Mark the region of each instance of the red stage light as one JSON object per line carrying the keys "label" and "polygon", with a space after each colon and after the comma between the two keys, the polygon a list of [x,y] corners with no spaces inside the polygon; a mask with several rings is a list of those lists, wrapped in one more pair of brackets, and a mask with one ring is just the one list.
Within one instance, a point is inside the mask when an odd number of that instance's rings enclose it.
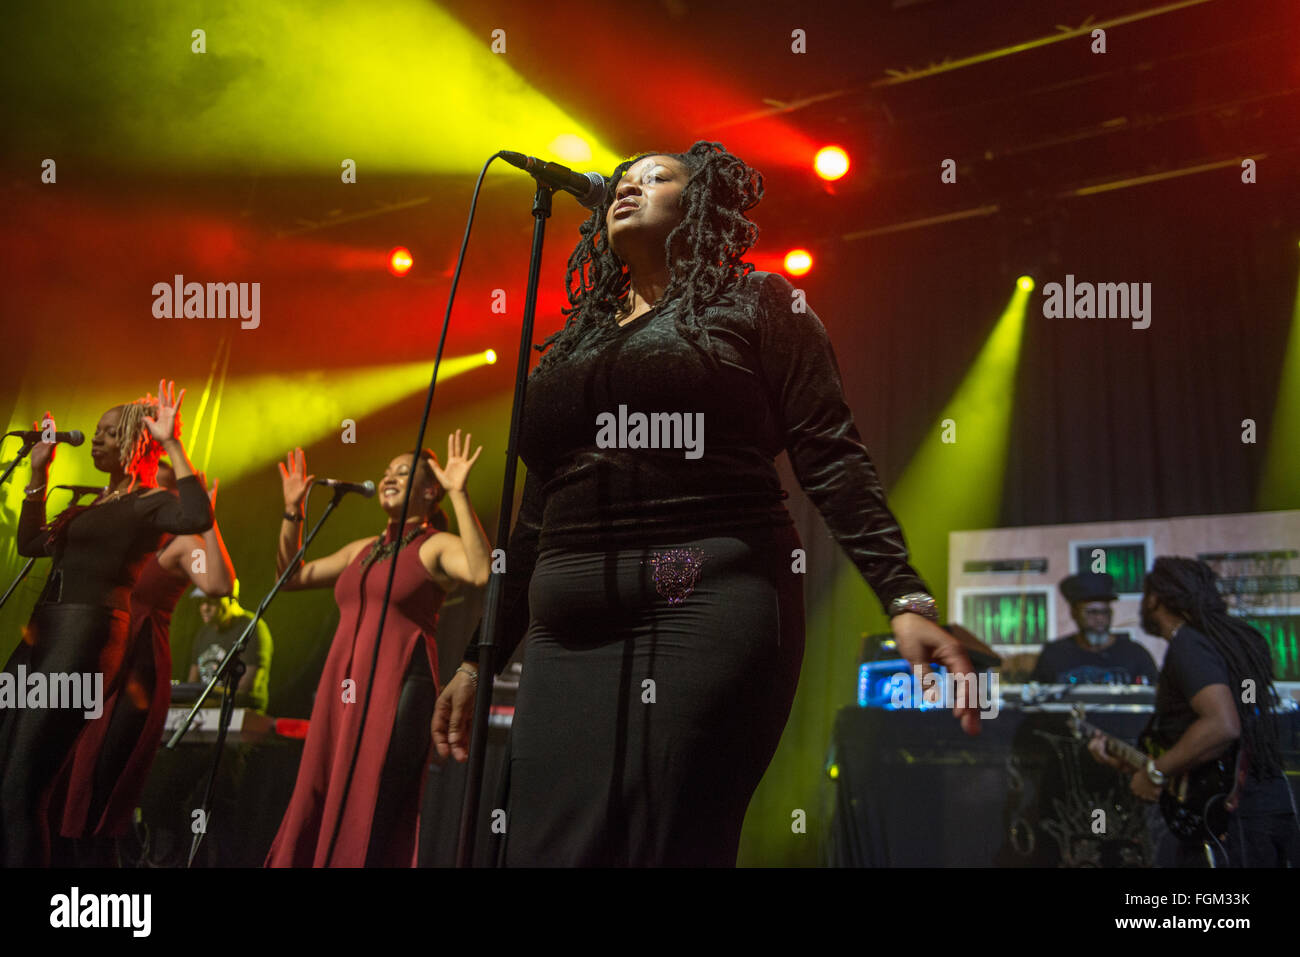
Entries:
{"label": "red stage light", "polygon": [[803,249],[795,249],[787,253],[784,260],[784,268],[789,275],[801,276],[809,272],[812,267],[812,258],[810,253]]}
{"label": "red stage light", "polygon": [[413,264],[413,259],[409,250],[404,247],[397,247],[390,252],[388,267],[390,271],[397,276],[403,276],[409,271]]}
{"label": "red stage light", "polygon": [[814,169],[821,178],[828,181],[836,180],[842,177],[847,173],[849,166],[849,159],[846,152],[838,146],[827,146],[818,151],[814,160]]}

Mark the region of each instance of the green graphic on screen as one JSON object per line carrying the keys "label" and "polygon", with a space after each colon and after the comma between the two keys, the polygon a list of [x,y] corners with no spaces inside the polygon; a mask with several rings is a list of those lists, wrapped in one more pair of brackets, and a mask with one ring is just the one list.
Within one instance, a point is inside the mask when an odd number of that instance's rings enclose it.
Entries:
{"label": "green graphic on screen", "polygon": [[1263,634],[1272,654],[1275,672],[1274,677],[1277,681],[1300,681],[1300,614],[1287,612],[1279,614],[1243,615],[1244,619]]}
{"label": "green graphic on screen", "polygon": [[962,598],[962,624],[987,644],[1016,644],[1033,645],[1049,641],[1048,595],[1042,591],[1032,592],[1009,591],[1005,592],[965,594]]}
{"label": "green graphic on screen", "polygon": [[1101,549],[1105,556],[1105,571],[1114,577],[1117,593],[1140,593],[1143,589],[1143,583],[1147,567],[1147,547],[1145,542],[1121,542],[1115,543],[1077,544],[1075,548],[1076,567],[1080,572],[1092,570],[1094,550]]}

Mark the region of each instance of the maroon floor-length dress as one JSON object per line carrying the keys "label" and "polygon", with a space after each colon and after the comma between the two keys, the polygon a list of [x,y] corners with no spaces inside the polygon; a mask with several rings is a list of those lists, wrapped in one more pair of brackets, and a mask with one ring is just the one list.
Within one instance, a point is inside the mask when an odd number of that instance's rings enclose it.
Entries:
{"label": "maroon floor-length dress", "polygon": [[[334,589],[341,617],[319,682],[293,796],[265,863],[271,867],[361,867],[365,864],[376,803],[404,675],[413,654],[427,654],[430,671],[437,678],[436,630],[438,611],[446,595],[419,562],[419,548],[437,529],[431,527],[401,548],[372,688],[366,687],[375,646],[379,614],[391,559],[376,560],[364,573],[360,565],[370,549],[365,550],[344,570]],[[394,833],[410,847],[410,866],[415,864],[418,835],[418,800]],[[345,798],[344,787],[362,713],[369,708],[352,783]],[[327,859],[332,831],[339,816],[342,820],[333,854]],[[397,523],[390,521],[385,540],[392,542]],[[348,695],[344,682],[352,679],[355,695]]]}
{"label": "maroon floor-length dress", "polygon": [[[170,619],[177,603],[190,584],[189,578],[173,575],[160,566],[157,555],[174,539],[169,535],[160,543],[159,550],[149,557],[131,594],[129,642],[124,663],[126,674],[121,688],[106,697],[102,719],[88,723],[55,786],[56,799],[62,804],[61,812],[51,807],[52,824],[64,838],[122,836],[126,831],[160,743],[170,701],[171,658],[169,640]],[[113,779],[110,793],[95,795],[94,788],[99,761],[113,760],[125,750],[121,742],[110,741],[110,735],[127,731],[133,735],[140,729],[121,768],[99,769],[99,780]]]}

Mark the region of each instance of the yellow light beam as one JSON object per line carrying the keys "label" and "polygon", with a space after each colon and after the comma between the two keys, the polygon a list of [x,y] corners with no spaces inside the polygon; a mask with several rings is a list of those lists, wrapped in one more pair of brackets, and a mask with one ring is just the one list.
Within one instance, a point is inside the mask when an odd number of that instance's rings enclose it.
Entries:
{"label": "yellow light beam", "polygon": [[[431,367],[427,361],[344,370],[317,370],[250,377],[228,381],[221,403],[219,423],[216,408],[210,408],[208,449],[211,457],[203,461],[204,471],[230,484],[252,471],[270,466],[296,445],[305,447],[331,435],[342,436],[345,418],[357,422],[427,388]],[[69,393],[55,416],[61,430],[80,423],[89,440],[95,424],[105,410],[141,393],[98,387],[79,393]],[[94,469],[86,450],[59,446],[51,472],[50,484],[103,484],[106,476]],[[14,525],[28,477],[25,463],[0,492],[0,506]],[[439,383],[489,364],[484,351],[444,359],[439,371]],[[189,395],[181,410],[183,441],[194,462],[199,430],[193,428],[186,413]],[[36,408],[39,402],[26,393],[19,398],[17,409]],[[15,416],[4,431],[31,426]],[[15,438],[4,445],[6,459],[20,446]],[[51,500],[51,514],[65,503]]]}
{"label": "yellow light beam", "polygon": [[1256,502],[1256,507],[1262,510],[1291,509],[1300,507],[1300,429],[1300,281],[1298,281],[1293,310],[1293,318],[1278,387],[1275,409],[1268,440],[1268,447]]}
{"label": "yellow light beam", "polygon": [[[355,161],[357,181],[376,172],[471,173],[502,147],[611,169],[620,158],[516,69],[511,51],[528,40],[504,18],[499,32],[475,34],[438,6],[421,0],[393,0],[380,4],[245,0],[194,6],[163,0],[133,0],[129,14],[84,0],[64,4],[33,4],[17,11],[8,28],[24,40],[17,69],[24,70],[24,95],[6,132],[15,147],[25,143],[47,155],[56,148],[93,153],[126,166],[175,172],[248,169],[287,172],[310,170],[342,179],[344,160]],[[109,109],[112,122],[91,124],[80,117],[103,117]],[[51,130],[48,117],[73,118]],[[76,50],[76,69],[68,68],[71,50]]]}
{"label": "yellow light beam", "polygon": [[[942,612],[946,606],[948,533],[956,529],[986,527],[996,523],[1000,506],[1014,396],[1014,387],[1032,281],[1021,276],[992,333],[889,494],[889,505],[905,532],[911,564],[930,586]],[[851,652],[856,655],[856,637],[864,632],[887,631],[887,621],[857,569],[844,558],[832,585],[810,611],[809,634],[853,635]],[[850,647],[842,647],[842,661],[849,660]]]}

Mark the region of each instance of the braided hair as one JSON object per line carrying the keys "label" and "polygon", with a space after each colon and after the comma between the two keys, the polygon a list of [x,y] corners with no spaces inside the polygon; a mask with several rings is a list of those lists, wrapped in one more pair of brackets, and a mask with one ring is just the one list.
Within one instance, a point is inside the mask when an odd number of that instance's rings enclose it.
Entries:
{"label": "braided hair", "polygon": [[[132,402],[115,407],[121,412],[117,427],[117,439],[120,451],[119,460],[125,473],[133,478],[129,488],[134,489],[137,483],[146,487],[154,487],[157,483],[158,463],[163,450],[161,445],[149,431],[144,421],[145,417],[156,418],[159,414],[158,400],[150,393]],[[180,435],[180,420],[177,412],[176,425],[176,434]]]}
{"label": "braided hair", "polygon": [[[160,458],[163,452],[162,446],[149,431],[144,421],[145,417],[156,418],[159,413],[158,400],[150,394],[128,403],[113,407],[120,415],[116,429],[119,452],[119,461],[125,474],[131,477],[127,492],[136,490],[137,485],[147,488],[156,487]],[[71,520],[91,506],[73,504],[45,524],[42,529],[47,532],[51,543],[62,539]],[[177,411],[175,423],[176,435],[180,434],[180,419]]]}
{"label": "braided hair", "polygon": [[[1229,613],[1218,588],[1218,578],[1210,567],[1202,561],[1179,557],[1160,557],[1145,577],[1145,588],[1168,609],[1207,637],[1223,657],[1233,683],[1231,690],[1241,723],[1242,741],[1250,756],[1252,777],[1268,776],[1282,767],[1276,723],[1272,717],[1279,700],[1273,681],[1273,663],[1266,640],[1260,632],[1242,619]],[[1257,702],[1248,704],[1242,700],[1242,686],[1246,680],[1252,681],[1257,691]]]}
{"label": "braided hair", "polygon": [[610,247],[606,217],[620,179],[632,165],[648,156],[670,156],[686,166],[689,178],[681,195],[683,219],[665,239],[665,256],[670,278],[660,301],[676,301],[675,324],[678,333],[716,363],[707,333],[698,319],[701,308],[722,298],[755,266],[742,260],[757,238],[759,228],[743,214],[758,204],[763,195],[763,176],[716,142],[697,141],[684,153],[643,153],[619,163],[609,180],[605,200],[580,227],[580,238],[569,259],[565,281],[570,306],[561,310],[566,317],[566,325],[535,348],[545,353],[537,369],[541,370],[573,353],[581,345],[595,345],[612,338],[617,328],[616,314],[625,303],[630,286],[630,271]]}

